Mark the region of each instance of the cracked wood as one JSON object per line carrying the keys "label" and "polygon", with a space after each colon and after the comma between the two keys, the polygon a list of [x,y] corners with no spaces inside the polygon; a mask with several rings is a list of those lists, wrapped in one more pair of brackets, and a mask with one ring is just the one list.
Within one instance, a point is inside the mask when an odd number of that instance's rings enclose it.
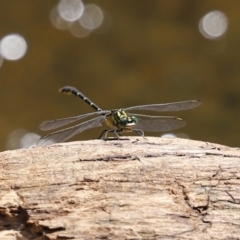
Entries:
{"label": "cracked wood", "polygon": [[0,189],[0,239],[102,239],[211,239],[239,239],[240,233],[240,149],[220,145],[183,139],[154,138],[131,137],[127,140],[117,141],[107,141],[97,140],[57,144],[44,148],[37,148],[8,151],[0,153],[1,176]]}

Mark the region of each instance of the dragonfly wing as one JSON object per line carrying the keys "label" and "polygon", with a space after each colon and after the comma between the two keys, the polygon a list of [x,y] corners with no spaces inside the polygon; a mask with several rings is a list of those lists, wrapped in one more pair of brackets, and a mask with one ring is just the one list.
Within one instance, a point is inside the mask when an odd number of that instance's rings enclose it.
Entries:
{"label": "dragonfly wing", "polygon": [[191,100],[187,101],[184,101],[171,103],[155,104],[146,105],[134,106],[123,109],[126,111],[141,110],[161,111],[178,111],[185,110],[189,109],[194,108],[202,104],[202,102],[197,100]]}
{"label": "dragonfly wing", "polygon": [[76,135],[86,130],[91,128],[98,127],[102,126],[101,122],[102,123],[106,117],[104,116],[99,116],[95,118],[71,127],[61,130],[54,132],[44,136],[38,140],[36,145],[39,146],[46,146],[54,143],[63,142]]}
{"label": "dragonfly wing", "polygon": [[145,131],[154,132],[168,131],[177,129],[182,127],[186,125],[186,121],[181,118],[169,116],[152,116],[136,114],[132,114],[134,117],[135,115],[138,120],[138,121],[135,128],[138,129]]}
{"label": "dragonfly wing", "polygon": [[64,118],[53,120],[47,121],[42,123],[40,127],[40,129],[44,131],[53,130],[74,122],[82,119],[88,117],[92,117],[97,115],[104,114],[108,113],[110,111],[97,111],[99,112],[94,112],[85,114],[72,117]]}

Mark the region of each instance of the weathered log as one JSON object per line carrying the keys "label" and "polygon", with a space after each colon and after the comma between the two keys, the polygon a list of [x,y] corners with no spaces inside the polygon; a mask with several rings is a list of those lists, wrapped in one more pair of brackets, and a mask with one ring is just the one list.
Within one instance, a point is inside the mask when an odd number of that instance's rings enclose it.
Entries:
{"label": "weathered log", "polygon": [[10,151],[0,153],[1,179],[0,190],[0,239],[138,239],[240,239],[240,149],[209,143],[175,138],[131,137],[124,140],[115,140],[109,141],[97,140],[56,144],[45,148],[40,147]]}

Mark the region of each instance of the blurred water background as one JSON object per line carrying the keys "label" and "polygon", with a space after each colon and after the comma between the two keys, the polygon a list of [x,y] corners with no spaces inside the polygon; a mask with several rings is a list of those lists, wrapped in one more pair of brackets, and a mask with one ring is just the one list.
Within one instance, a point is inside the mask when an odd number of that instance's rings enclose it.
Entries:
{"label": "blurred water background", "polygon": [[[1,126],[0,151],[31,146],[43,133],[38,129],[42,121],[58,118],[73,116],[93,111],[90,107],[79,99],[58,93],[58,89],[66,85],[74,86],[104,109],[112,109],[137,105],[199,99],[203,101],[203,105],[197,109],[169,114],[184,117],[188,123],[186,127],[172,133],[178,136],[239,147],[240,123],[240,16],[240,1],[211,0],[207,1],[177,0],[126,1],[98,0],[54,0],[49,1],[15,0],[1,2],[0,17],[0,83],[1,89],[0,100]],[[79,140],[97,138],[103,129],[97,128],[82,133],[71,140]],[[161,133],[148,135],[161,136]]]}

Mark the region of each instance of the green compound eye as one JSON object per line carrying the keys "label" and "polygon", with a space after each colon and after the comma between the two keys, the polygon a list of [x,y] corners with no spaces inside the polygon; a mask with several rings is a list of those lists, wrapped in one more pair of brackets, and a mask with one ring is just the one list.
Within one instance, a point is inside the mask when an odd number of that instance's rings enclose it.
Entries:
{"label": "green compound eye", "polygon": [[138,121],[138,119],[134,116],[131,117],[133,123],[134,121],[135,125]]}
{"label": "green compound eye", "polygon": [[128,121],[126,117],[123,117],[119,119],[119,123],[122,125],[126,125]]}

